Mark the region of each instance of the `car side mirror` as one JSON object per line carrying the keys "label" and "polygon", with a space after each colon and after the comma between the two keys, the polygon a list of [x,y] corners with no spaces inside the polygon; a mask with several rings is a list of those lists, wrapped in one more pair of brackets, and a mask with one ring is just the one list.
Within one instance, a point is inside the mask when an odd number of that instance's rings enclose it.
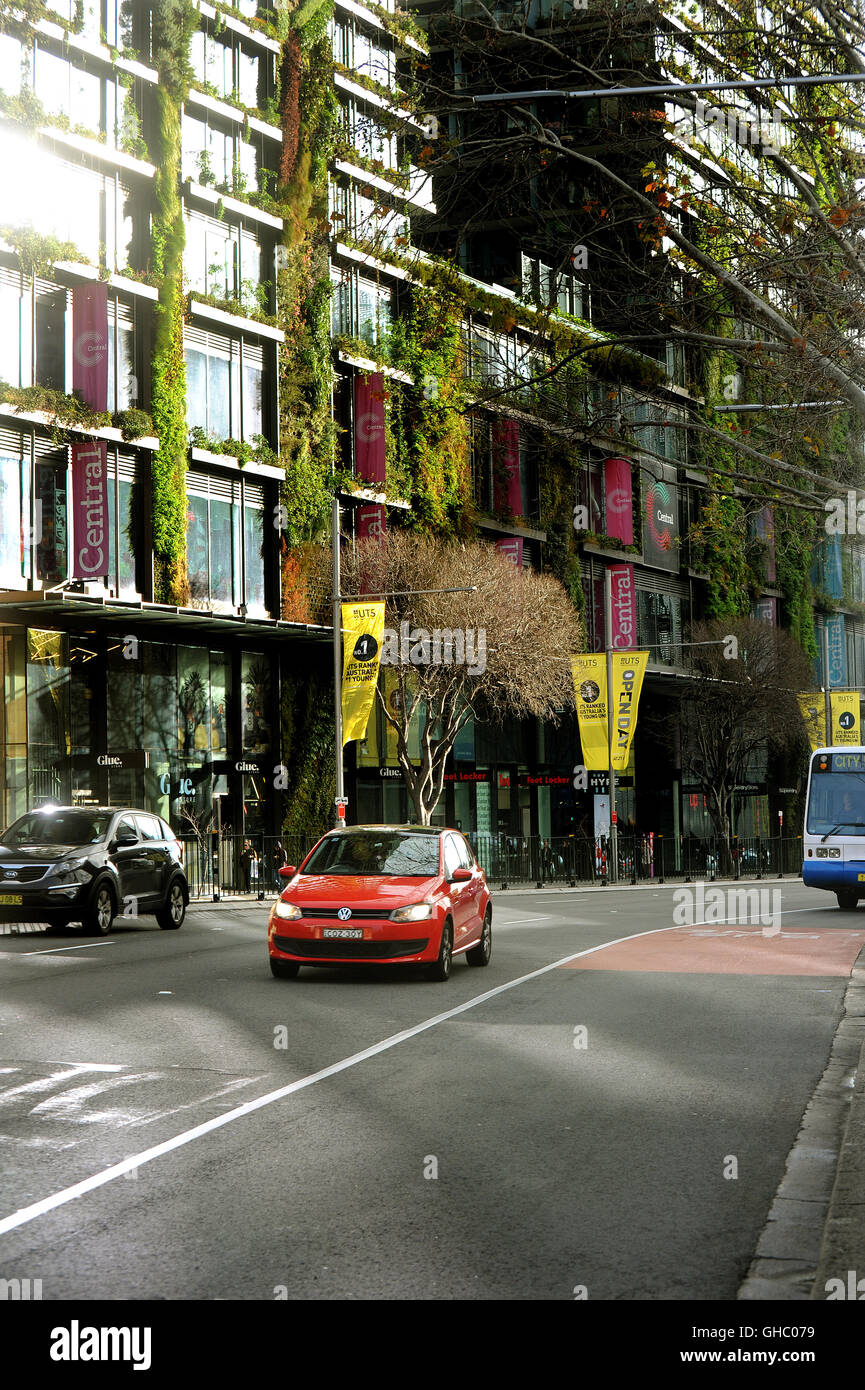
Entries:
{"label": "car side mirror", "polygon": [[279,867],[278,872],[279,876],[286,879],[292,878],[297,873],[296,866],[284,865]]}
{"label": "car side mirror", "polygon": [[450,882],[466,882],[471,880],[472,876],[472,872],[470,869],[463,867],[459,867],[453,872]]}
{"label": "car side mirror", "polygon": [[116,836],[112,843],[112,848],[117,848],[130,847],[138,844],[138,837],[132,832],[127,830],[120,833]]}

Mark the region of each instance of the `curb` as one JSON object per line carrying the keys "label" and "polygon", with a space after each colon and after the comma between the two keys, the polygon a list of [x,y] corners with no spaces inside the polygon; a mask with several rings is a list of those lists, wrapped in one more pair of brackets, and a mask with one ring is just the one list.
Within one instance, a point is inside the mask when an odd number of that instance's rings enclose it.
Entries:
{"label": "curb", "polygon": [[828,1300],[827,1282],[833,1279],[842,1281],[841,1288],[836,1285],[833,1292],[837,1298],[857,1298],[865,1289],[865,1282],[857,1288],[859,1279],[865,1277],[865,948],[853,968],[851,983],[845,996],[845,1015],[840,1027],[852,1051],[856,1051],[856,1067],[853,1088],[816,1274],[810,1295],[811,1299]]}
{"label": "curb", "polygon": [[865,1269],[865,1013],[865,951],[863,947],[852,970],[843,1001],[844,1012],[834,1036],[827,1066],[808,1104],[751,1263],[737,1296],[739,1300],[803,1301],[824,1298],[827,1277],[846,1279],[848,1269]]}

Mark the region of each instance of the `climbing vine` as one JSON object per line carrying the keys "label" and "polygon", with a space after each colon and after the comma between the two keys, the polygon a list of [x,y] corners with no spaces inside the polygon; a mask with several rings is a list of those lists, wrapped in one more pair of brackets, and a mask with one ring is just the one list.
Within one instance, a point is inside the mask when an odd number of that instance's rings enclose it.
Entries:
{"label": "climbing vine", "polygon": [[286,338],[280,361],[279,397],[281,457],[285,472],[283,495],[285,545],[290,548],[314,537],[326,526],[332,492],[336,437],[331,408],[330,276],[328,246],[328,167],[332,154],[338,119],[338,104],[332,81],[333,61],[326,27],[333,10],[332,0],[309,0],[286,19],[280,66],[280,122],[283,135],[277,204],[285,225],[277,278],[278,319]]}
{"label": "climbing vine", "polygon": [[285,799],[283,822],[284,836],[318,836],[330,827],[335,776],[335,725],[331,682],[322,672],[288,674],[283,678],[281,701],[283,758],[290,794]]}
{"label": "climbing vine", "polygon": [[186,552],[187,506],[185,479],[187,461],[186,376],[183,347],[183,254],[185,235],[180,187],[181,161],[181,108],[190,88],[191,70],[188,57],[190,40],[199,18],[191,0],[156,0],[152,7],[152,60],[161,78],[155,93],[156,123],[152,138],[151,158],[156,168],[152,230],[152,265],[159,282],[159,299],[156,305],[152,365],[152,417],[161,444],[152,465],[154,595],[158,602],[184,604],[189,598]]}

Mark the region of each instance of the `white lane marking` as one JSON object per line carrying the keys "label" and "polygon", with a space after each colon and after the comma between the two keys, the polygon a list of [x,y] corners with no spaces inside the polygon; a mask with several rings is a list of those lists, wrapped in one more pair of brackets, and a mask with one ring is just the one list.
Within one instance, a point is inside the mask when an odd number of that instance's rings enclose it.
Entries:
{"label": "white lane marking", "polygon": [[[499,927],[506,926],[513,926],[521,924],[532,923],[537,921],[552,920],[552,914],[544,914],[529,918],[501,921],[498,916],[494,924]],[[568,926],[573,925],[570,923],[560,923],[564,926]]]}
{"label": "white lane marking", "polygon": [[58,1083],[76,1079],[85,1071],[122,1071],[124,1066],[104,1066],[73,1063],[59,1063],[64,1070],[53,1072],[47,1076],[0,1091],[0,1108],[22,1096],[38,1094],[51,1089]]}
{"label": "white lane marking", "polygon": [[115,941],[102,941],[81,945],[73,945],[55,948],[19,953],[22,956],[29,956],[43,954],[55,953],[65,951],[88,949],[97,946],[105,946],[119,944]]}
{"label": "white lane marking", "polygon": [[216,1130],[289,1096],[349,1069],[523,984],[541,977],[575,960],[617,944],[675,929],[668,926],[617,939],[574,953],[486,992],[297,1081],[259,1097],[146,1150],[133,1155],[86,1179],[0,1219],[0,1235],[24,1225],[99,1188],[131,1171],[174,1151]]}

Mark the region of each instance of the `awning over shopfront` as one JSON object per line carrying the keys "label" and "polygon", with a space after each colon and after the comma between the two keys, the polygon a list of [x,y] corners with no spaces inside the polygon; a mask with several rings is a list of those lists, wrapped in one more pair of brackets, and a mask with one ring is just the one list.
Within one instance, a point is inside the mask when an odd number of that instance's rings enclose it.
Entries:
{"label": "awning over shopfront", "polygon": [[123,627],[131,632],[168,638],[183,636],[224,642],[227,637],[280,642],[301,640],[327,642],[332,641],[332,628],[268,618],[238,616],[137,600],[117,599],[67,590],[0,592],[0,622],[33,627],[56,627],[77,631]]}

